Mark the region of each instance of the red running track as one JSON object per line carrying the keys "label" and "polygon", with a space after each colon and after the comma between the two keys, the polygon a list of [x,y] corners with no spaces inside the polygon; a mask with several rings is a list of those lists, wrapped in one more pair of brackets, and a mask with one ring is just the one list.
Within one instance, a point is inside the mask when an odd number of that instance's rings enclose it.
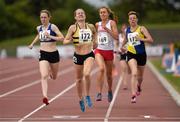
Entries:
{"label": "red running track", "polygon": [[[59,73],[57,80],[53,81],[49,81],[49,93],[50,105],[46,106],[42,103],[42,98],[39,69],[38,65],[38,61],[34,59],[21,59],[9,58],[7,59],[0,60],[0,121],[7,122],[15,122],[19,121],[28,122],[57,122],[61,121],[72,122],[119,122],[142,122],[146,121],[151,122],[180,122],[180,109],[172,99],[171,97],[158,80],[151,70],[147,66],[145,70],[142,95],[138,96],[136,104],[131,104],[130,100],[131,96],[130,87],[130,83],[128,83],[128,90],[123,90],[122,88],[121,81],[119,81],[119,75],[114,77],[113,86],[114,100],[109,104],[107,101],[107,85],[105,82],[103,92],[103,101],[97,102],[95,101],[96,91],[96,77],[97,71],[95,63],[92,73],[92,78],[91,87],[90,91],[93,102],[93,108],[87,108],[83,114],[80,110],[76,90],[74,77],[75,77],[72,60],[70,59],[62,59],[60,63]],[[119,71],[120,69],[116,61],[116,66]]]}

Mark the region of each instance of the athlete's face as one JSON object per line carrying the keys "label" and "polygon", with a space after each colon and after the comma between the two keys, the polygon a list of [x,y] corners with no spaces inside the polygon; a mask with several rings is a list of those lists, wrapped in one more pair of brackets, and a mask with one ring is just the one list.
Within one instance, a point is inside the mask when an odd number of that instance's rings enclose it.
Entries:
{"label": "athlete's face", "polygon": [[109,18],[109,14],[107,9],[105,8],[101,8],[99,11],[99,13],[101,20],[107,20]]}
{"label": "athlete's face", "polygon": [[50,18],[47,13],[41,13],[40,16],[41,23],[44,25],[47,25],[49,22]]}
{"label": "athlete's face", "polygon": [[83,21],[87,18],[86,17],[84,10],[80,9],[77,9],[75,12],[75,17],[76,21]]}
{"label": "athlete's face", "polygon": [[130,16],[129,14],[129,23],[132,27],[133,26],[137,25],[137,20],[138,22],[137,16],[135,14],[131,14]]}

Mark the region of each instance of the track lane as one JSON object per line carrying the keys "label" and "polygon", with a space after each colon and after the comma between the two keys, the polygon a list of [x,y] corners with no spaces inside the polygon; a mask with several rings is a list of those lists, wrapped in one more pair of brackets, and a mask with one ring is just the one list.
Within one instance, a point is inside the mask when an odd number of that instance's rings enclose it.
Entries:
{"label": "track lane", "polygon": [[[150,122],[151,121],[155,122],[155,121],[159,122],[161,121],[166,122],[170,122],[174,121],[176,122],[180,121],[180,108],[177,106],[168,93],[162,86],[158,80],[149,69],[147,66],[145,73],[146,80],[143,84],[143,90],[142,95],[137,98],[137,104],[133,105],[130,102],[131,93],[129,89],[125,91],[120,87],[116,98],[111,111],[107,120],[109,122],[119,121],[123,122],[132,121],[130,122],[142,121],[146,121]],[[26,119],[27,122],[31,121],[35,122],[36,121],[44,121],[48,122],[57,121],[74,121],[72,122],[79,121],[87,122],[90,121],[94,121],[103,122],[107,116],[107,112],[109,108],[109,103],[107,102],[107,98],[106,94],[107,92],[105,88],[103,90],[103,101],[99,102],[95,102],[96,88],[96,74],[92,76],[91,94],[93,101],[93,108],[89,109],[84,113],[80,111],[77,97],[76,88],[74,87],[51,103],[50,105],[42,109]],[[42,105],[41,100],[42,98],[40,82],[39,84],[27,88],[22,90],[23,91],[16,92],[1,99],[0,100],[0,106],[2,109],[0,117],[0,121],[17,121],[21,119],[25,114],[35,109],[39,106]],[[73,69],[72,71],[67,73],[62,76],[58,77],[57,81],[49,83],[49,93],[51,99],[70,85],[74,83],[74,78],[75,74]],[[119,76],[114,78],[113,90],[117,87]],[[65,62],[69,62],[72,67],[72,60],[67,59]],[[64,67],[62,70],[60,62],[60,71],[64,70]],[[27,79],[30,77],[26,77]],[[11,109],[11,111],[8,110]],[[147,117],[150,116],[150,118]]]}

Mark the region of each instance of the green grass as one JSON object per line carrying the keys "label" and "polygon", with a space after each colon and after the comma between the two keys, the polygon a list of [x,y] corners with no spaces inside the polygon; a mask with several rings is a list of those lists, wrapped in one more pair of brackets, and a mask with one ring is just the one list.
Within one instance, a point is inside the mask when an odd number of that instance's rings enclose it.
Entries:
{"label": "green grass", "polygon": [[[16,56],[16,48],[19,46],[27,46],[32,42],[35,37],[35,35],[31,35],[29,36],[23,37],[11,39],[5,40],[0,42],[0,50],[5,49],[6,49],[6,51],[8,56]],[[58,42],[58,45],[62,43]],[[39,45],[39,43],[35,44],[38,45]]]}
{"label": "green grass", "polygon": [[30,36],[29,36],[17,38],[5,40],[0,43],[0,47],[2,48],[6,48],[11,47],[9,48],[13,47],[16,47],[20,45],[28,45],[31,41],[32,43],[32,41],[35,36],[36,35],[32,35]]}
{"label": "green grass", "polygon": [[[8,56],[15,56],[16,54],[15,55],[16,51],[16,47],[19,46],[27,46],[31,43],[35,36],[36,35],[29,35],[31,36],[22,37],[11,39],[0,41],[0,50],[5,49],[6,49]],[[167,24],[142,24],[144,25],[151,29],[180,29],[180,23],[167,23],[169,24],[165,23]],[[66,34],[66,30],[62,30],[64,31],[60,31],[65,35]],[[61,44],[60,42],[58,45]]]}
{"label": "green grass", "polygon": [[180,27],[180,23],[172,23],[158,24],[148,24],[144,23],[143,25],[144,25],[149,29],[178,29],[179,31]]}
{"label": "green grass", "polygon": [[172,86],[176,89],[179,94],[180,92],[180,77],[176,77],[172,75],[174,74],[165,72],[165,70],[166,69],[162,68],[161,64],[161,60],[163,59],[159,58],[156,58],[158,59],[152,59],[150,60],[152,63],[158,70],[161,74],[162,75],[167,79]]}
{"label": "green grass", "polygon": [[0,49],[6,49],[8,57],[9,56],[15,56],[16,54],[16,47],[21,46],[27,46],[31,43],[35,36],[36,35],[30,35],[32,36],[28,36],[19,38],[10,39],[0,42]]}

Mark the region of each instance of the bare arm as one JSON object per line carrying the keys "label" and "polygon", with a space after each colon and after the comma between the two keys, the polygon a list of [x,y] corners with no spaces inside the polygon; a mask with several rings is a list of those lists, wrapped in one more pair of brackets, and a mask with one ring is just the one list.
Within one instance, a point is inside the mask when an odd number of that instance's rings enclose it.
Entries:
{"label": "bare arm", "polygon": [[118,40],[118,31],[117,27],[116,22],[112,20],[111,22],[111,26],[112,30],[109,29],[105,26],[103,26],[106,31],[116,40]]}
{"label": "bare arm", "polygon": [[32,49],[34,45],[39,39],[39,36],[38,33],[32,42],[28,47],[31,49]]}
{"label": "bare arm", "polygon": [[67,44],[71,42],[73,33],[74,33],[75,27],[75,25],[71,25],[69,28],[67,33],[64,39],[63,44]]}
{"label": "bare arm", "polygon": [[126,34],[127,33],[123,32],[122,35],[123,40],[119,48],[119,51],[122,52],[126,52],[127,48],[126,50],[125,44],[127,43]]}
{"label": "bare arm", "polygon": [[143,40],[141,41],[152,43],[153,41],[153,40],[150,34],[147,29],[143,26],[141,27],[141,31],[144,35],[146,37],[142,39],[142,38],[137,37],[138,40]]}
{"label": "bare arm", "polygon": [[97,34],[95,26],[92,24],[89,25],[92,31],[93,35],[93,48],[95,49],[97,46]]}

